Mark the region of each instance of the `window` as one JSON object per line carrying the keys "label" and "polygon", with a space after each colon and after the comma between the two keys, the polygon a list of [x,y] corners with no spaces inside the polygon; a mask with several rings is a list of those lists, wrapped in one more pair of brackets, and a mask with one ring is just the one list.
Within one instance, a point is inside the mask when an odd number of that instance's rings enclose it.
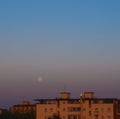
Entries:
{"label": "window", "polygon": [[91,106],[91,100],[89,100],[89,106]]}
{"label": "window", "polygon": [[64,119],[66,119],[64,115],[63,118]]}
{"label": "window", "polygon": [[95,111],[98,111],[98,108],[95,108]]}
{"label": "window", "polygon": [[68,119],[72,119],[72,115],[68,115]]}
{"label": "window", "polygon": [[64,109],[63,107],[63,111],[66,111],[65,107]]}
{"label": "window", "polygon": [[23,110],[24,107],[18,107],[19,110]]}
{"label": "window", "polygon": [[53,112],[53,108],[50,108],[50,111]]}
{"label": "window", "polygon": [[98,108],[93,109],[95,110],[95,113],[98,113],[98,111],[99,113]]}
{"label": "window", "polygon": [[73,114],[75,115],[68,115],[68,119],[79,119],[80,115],[77,115]]}
{"label": "window", "polygon": [[73,119],[77,119],[77,115],[73,115]]}
{"label": "window", "polygon": [[111,116],[108,116],[108,119],[111,119]]}
{"label": "window", "polygon": [[95,119],[98,119],[98,115],[95,115]]}
{"label": "window", "polygon": [[89,111],[89,116],[91,116],[91,111]]}
{"label": "window", "polygon": [[104,116],[102,116],[102,119],[104,119]]}
{"label": "window", "polygon": [[81,111],[81,108],[79,107],[70,107],[69,106],[68,111],[72,112],[76,112]]}
{"label": "window", "polygon": [[78,115],[78,119],[81,119],[81,117],[82,116]]}
{"label": "window", "polygon": [[83,111],[86,111],[85,107],[84,109],[83,107]]}
{"label": "window", "polygon": [[108,108],[107,111],[110,112],[111,110],[111,108]]}
{"label": "window", "polygon": [[23,110],[27,110],[27,108],[25,106]]}

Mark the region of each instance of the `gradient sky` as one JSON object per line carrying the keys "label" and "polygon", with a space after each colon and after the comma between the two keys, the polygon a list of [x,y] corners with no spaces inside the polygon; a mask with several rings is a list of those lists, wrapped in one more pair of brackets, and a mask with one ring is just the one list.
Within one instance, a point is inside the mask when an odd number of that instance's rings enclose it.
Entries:
{"label": "gradient sky", "polygon": [[[120,98],[120,29],[120,0],[0,0],[0,107],[8,107],[14,104],[18,104],[23,100],[29,100],[31,101],[37,98],[53,98],[59,96],[59,92],[64,91],[68,91],[72,93],[72,97],[79,97],[80,92],[90,91],[94,91],[97,97],[116,97]],[[36,80],[39,76],[43,77],[43,81],[39,82]]]}

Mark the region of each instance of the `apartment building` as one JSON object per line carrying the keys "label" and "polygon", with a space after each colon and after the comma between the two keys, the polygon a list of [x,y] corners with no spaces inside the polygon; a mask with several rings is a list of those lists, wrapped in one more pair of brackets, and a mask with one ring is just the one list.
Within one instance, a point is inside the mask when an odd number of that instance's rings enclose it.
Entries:
{"label": "apartment building", "polygon": [[93,92],[85,92],[84,94],[80,94],[80,98],[76,99],[71,99],[70,97],[70,93],[66,92],[61,92],[59,98],[51,99],[37,99],[35,100],[39,102],[36,105],[36,119],[52,119],[53,114],[54,115],[58,115],[61,119],[120,119],[120,100],[115,98],[95,98]]}
{"label": "apartment building", "polygon": [[17,105],[12,105],[14,106],[10,107],[10,112],[15,113],[35,113],[36,111],[36,105],[34,104],[30,104],[30,102],[28,101],[23,101],[22,103]]}

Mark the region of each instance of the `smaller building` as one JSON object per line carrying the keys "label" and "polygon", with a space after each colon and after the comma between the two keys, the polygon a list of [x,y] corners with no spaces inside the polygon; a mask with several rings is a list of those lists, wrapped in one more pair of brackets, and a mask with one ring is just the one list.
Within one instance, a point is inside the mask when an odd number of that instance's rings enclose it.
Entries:
{"label": "smaller building", "polygon": [[5,112],[7,112],[7,110],[5,109],[0,108],[0,115],[4,113]]}
{"label": "smaller building", "polygon": [[12,105],[14,106],[10,107],[10,112],[15,113],[35,113],[36,112],[36,108],[35,104],[30,104],[30,102],[28,101],[23,101],[22,103],[17,105]]}

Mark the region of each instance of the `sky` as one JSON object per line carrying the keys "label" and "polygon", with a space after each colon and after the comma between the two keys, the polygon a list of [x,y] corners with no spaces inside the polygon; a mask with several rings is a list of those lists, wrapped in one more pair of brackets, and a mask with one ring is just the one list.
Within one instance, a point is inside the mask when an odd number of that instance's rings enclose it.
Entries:
{"label": "sky", "polygon": [[0,107],[9,107],[14,104],[18,104],[25,100],[33,101],[37,98],[52,98],[59,97],[59,93],[64,91],[71,92],[71,98],[78,98],[81,91],[83,92],[87,91],[91,91],[95,92],[95,97],[114,97],[120,98],[119,89],[120,91],[120,21],[120,0],[0,0]]}

